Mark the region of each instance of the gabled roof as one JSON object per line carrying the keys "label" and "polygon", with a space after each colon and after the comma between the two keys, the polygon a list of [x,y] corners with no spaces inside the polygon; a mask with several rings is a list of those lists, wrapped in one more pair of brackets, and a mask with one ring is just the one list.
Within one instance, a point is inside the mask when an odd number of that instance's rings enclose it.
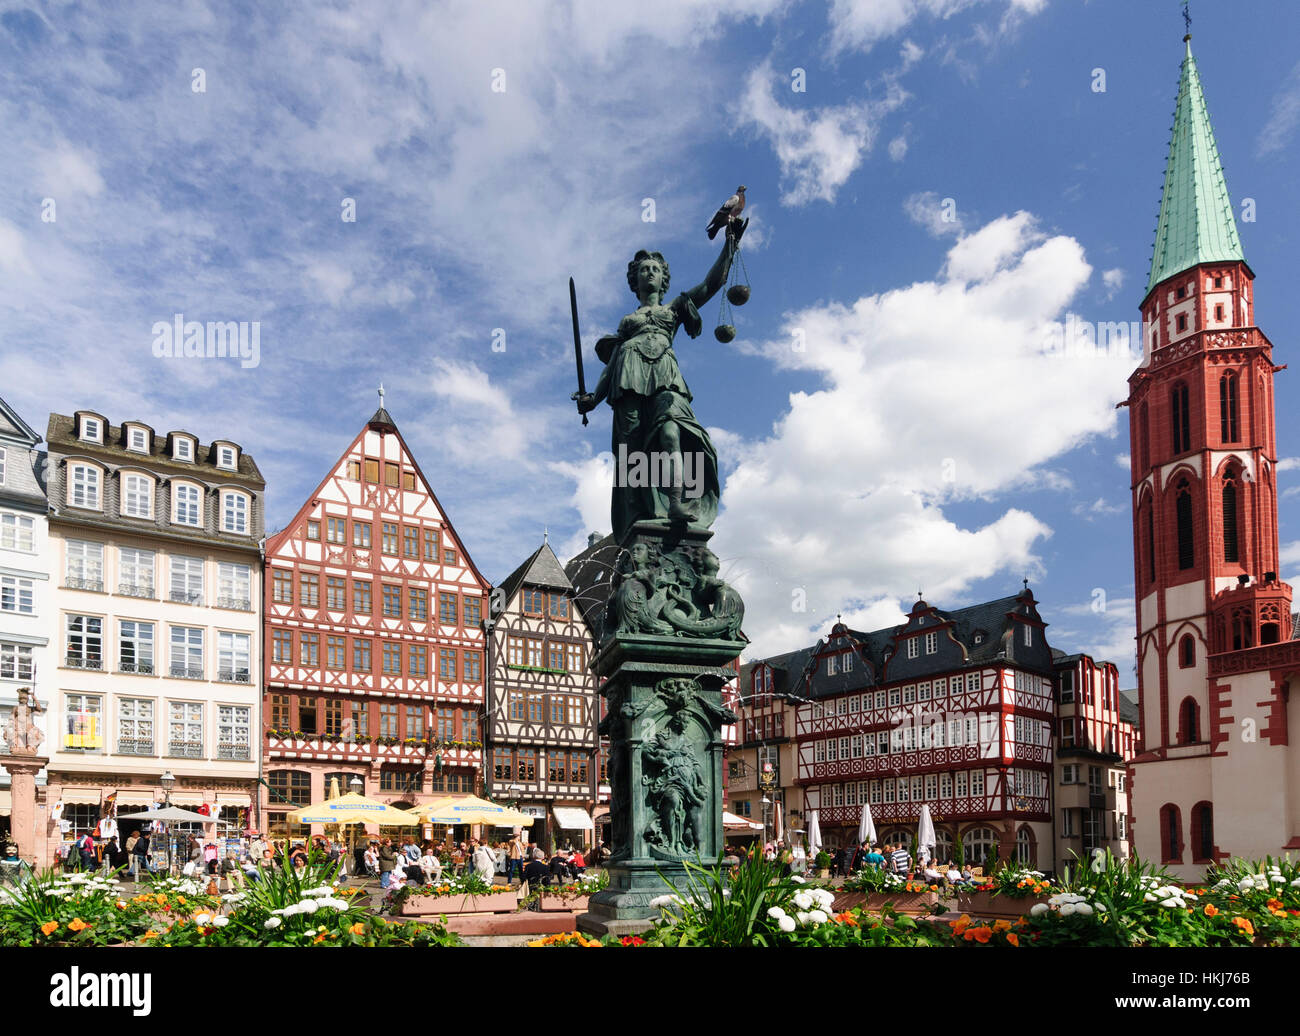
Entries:
{"label": "gabled roof", "polygon": [[506,607],[519,589],[524,585],[568,590],[572,590],[573,586],[549,544],[545,542],[504,580],[500,587],[502,594],[501,605]]}
{"label": "gabled roof", "polygon": [[1138,706],[1136,689],[1120,689],[1118,693],[1118,710],[1121,721],[1127,722],[1135,728],[1140,728],[1140,714]]}
{"label": "gabled roof", "polygon": [[[205,454],[199,437],[187,432],[173,432],[165,436],[153,435],[148,454],[132,451],[125,448],[123,426],[106,424],[103,443],[88,442],[77,438],[74,416],[51,413],[46,438],[50,451],[64,454],[82,454],[106,457],[119,464],[139,464],[147,460],[151,466],[167,469],[178,474],[200,475],[207,479],[240,479],[253,483],[260,489],[266,484],[253,457],[240,447],[236,471],[216,467],[216,450],[210,445]],[[197,444],[194,461],[180,461],[172,458],[168,439],[179,433],[194,439]],[[230,440],[219,440],[232,445],[239,445]],[[129,420],[125,423],[143,424]]]}
{"label": "gabled roof", "polygon": [[41,441],[41,436],[30,427],[18,414],[18,413],[0,397],[0,437],[14,439],[25,442],[29,446],[34,446]]}
{"label": "gabled roof", "polygon": [[1201,263],[1244,260],[1226,183],[1189,38],[1182,67],[1147,292],[1164,280]]}

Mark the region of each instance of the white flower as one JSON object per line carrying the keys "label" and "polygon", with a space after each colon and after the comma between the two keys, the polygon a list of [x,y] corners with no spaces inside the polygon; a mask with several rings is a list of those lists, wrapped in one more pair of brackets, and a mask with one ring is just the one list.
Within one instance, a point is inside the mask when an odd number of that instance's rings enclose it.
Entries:
{"label": "white flower", "polygon": [[1149,902],[1153,902],[1157,901],[1158,897],[1149,892],[1144,895],[1144,901]]}
{"label": "white flower", "polygon": [[314,927],[305,931],[304,935],[309,937],[313,936],[317,934],[317,931]]}
{"label": "white flower", "polygon": [[774,919],[779,919],[786,916],[785,912],[780,906],[772,906],[767,912],[767,917]]}
{"label": "white flower", "polygon": [[229,917],[220,916],[213,919],[213,925],[219,928],[226,927],[229,923]]}
{"label": "white flower", "polygon": [[1059,908],[1059,912],[1062,917],[1070,916],[1076,912],[1077,908],[1074,903],[1067,902],[1061,904]]}
{"label": "white flower", "polygon": [[811,893],[814,897],[821,905],[825,910],[833,904],[835,896],[829,890],[823,889],[816,889]]}
{"label": "white flower", "polygon": [[1160,906],[1163,908],[1180,908],[1184,906],[1184,904],[1181,900],[1171,897],[1160,902]]}
{"label": "white flower", "polygon": [[1044,903],[1038,903],[1033,906],[1030,911],[1030,916],[1040,916],[1048,912],[1049,906]]}
{"label": "white flower", "polygon": [[201,925],[207,925],[211,919],[211,915],[205,912],[202,912],[195,915],[194,918],[195,923]]}
{"label": "white flower", "polygon": [[282,923],[282,918],[277,916],[271,916],[264,923],[264,929],[274,929],[279,927]]}
{"label": "white flower", "polygon": [[304,912],[301,909],[299,904],[291,904],[291,905],[276,911],[277,914],[281,914],[285,917],[295,916],[296,914]]}
{"label": "white flower", "polygon": [[795,904],[803,910],[809,909],[813,904],[813,898],[808,892],[798,892],[793,898]]}
{"label": "white flower", "polygon": [[1093,907],[1086,902],[1075,904],[1074,908],[1075,912],[1081,915],[1088,916],[1093,915]]}
{"label": "white flower", "polygon": [[319,909],[319,905],[316,900],[308,899],[300,902],[297,906],[299,913],[313,914]]}
{"label": "white flower", "polygon": [[823,911],[819,909],[813,909],[808,916],[814,924],[821,924],[825,923],[829,920],[829,916]]}
{"label": "white flower", "polygon": [[806,912],[800,911],[796,913],[796,920],[800,926],[805,926],[809,923],[810,915]]}
{"label": "white flower", "polygon": [[778,921],[778,925],[781,930],[785,932],[794,932],[796,925],[795,920],[788,916],[782,916]]}
{"label": "white flower", "polygon": [[795,875],[791,879],[794,883],[801,884],[806,884],[806,879],[801,876]]}

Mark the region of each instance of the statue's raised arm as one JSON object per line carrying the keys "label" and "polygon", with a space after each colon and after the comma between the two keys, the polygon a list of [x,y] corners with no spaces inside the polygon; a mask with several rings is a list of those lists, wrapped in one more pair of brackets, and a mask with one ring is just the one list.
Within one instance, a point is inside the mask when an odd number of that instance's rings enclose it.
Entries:
{"label": "statue's raised arm", "polygon": [[702,282],[683,294],[698,308],[705,305],[720,289],[726,285],[740,240],[748,223],[748,218],[742,222],[738,220],[729,225],[722,251]]}

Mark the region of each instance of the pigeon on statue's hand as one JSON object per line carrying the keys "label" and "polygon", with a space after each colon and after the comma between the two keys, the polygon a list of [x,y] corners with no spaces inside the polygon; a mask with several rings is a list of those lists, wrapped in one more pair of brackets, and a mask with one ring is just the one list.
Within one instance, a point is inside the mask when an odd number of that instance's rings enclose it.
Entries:
{"label": "pigeon on statue's hand", "polygon": [[714,239],[718,231],[728,224],[730,220],[739,216],[745,205],[745,195],[746,187],[742,185],[737,188],[737,192],[727,199],[715,214],[707,228],[707,233],[710,240]]}

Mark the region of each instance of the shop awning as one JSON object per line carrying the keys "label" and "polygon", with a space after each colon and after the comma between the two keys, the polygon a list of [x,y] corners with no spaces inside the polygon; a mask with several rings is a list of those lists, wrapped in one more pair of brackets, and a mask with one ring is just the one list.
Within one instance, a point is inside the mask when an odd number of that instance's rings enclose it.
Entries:
{"label": "shop awning", "polygon": [[119,809],[125,806],[131,807],[146,806],[152,806],[157,798],[157,793],[149,791],[119,791],[116,802]]}
{"label": "shop awning", "polygon": [[61,793],[59,799],[66,805],[93,805],[97,806],[101,804],[101,791],[97,789],[65,789]]}
{"label": "shop awning", "polygon": [[574,807],[553,806],[552,810],[561,829],[566,830],[594,830],[594,824],[592,819],[585,809]]}
{"label": "shop awning", "polygon": [[251,797],[249,793],[222,792],[218,792],[216,798],[219,805],[246,807],[251,806]]}
{"label": "shop awning", "polygon": [[195,807],[203,804],[205,800],[201,793],[191,793],[177,792],[170,795],[170,801],[172,805],[176,805],[184,807]]}

